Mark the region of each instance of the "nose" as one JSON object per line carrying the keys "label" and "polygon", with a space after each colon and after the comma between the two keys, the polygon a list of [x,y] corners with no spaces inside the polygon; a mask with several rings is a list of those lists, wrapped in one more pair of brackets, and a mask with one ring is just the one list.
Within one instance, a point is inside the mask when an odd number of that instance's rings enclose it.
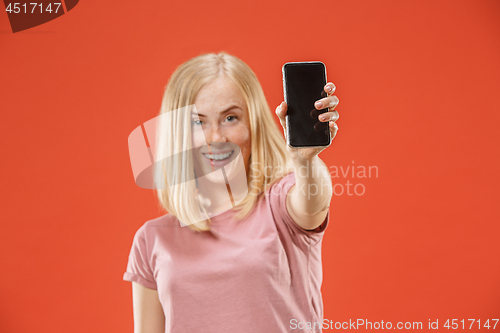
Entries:
{"label": "nose", "polygon": [[212,142],[227,142],[227,139],[224,132],[220,127],[218,124],[213,124],[205,133],[205,138],[208,144]]}

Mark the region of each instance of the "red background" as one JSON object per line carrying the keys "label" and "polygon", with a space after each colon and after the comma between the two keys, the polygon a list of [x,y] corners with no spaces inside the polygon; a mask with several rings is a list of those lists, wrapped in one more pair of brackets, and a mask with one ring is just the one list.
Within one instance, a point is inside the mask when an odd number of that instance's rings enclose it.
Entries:
{"label": "red background", "polygon": [[158,114],[164,86],[177,65],[200,53],[226,51],[243,59],[258,75],[272,110],[282,101],[281,67],[285,62],[320,60],[327,64],[328,79],[336,84],[340,116],[338,137],[321,156],[329,166],[378,166],[378,178],[334,178],[335,183],[362,183],[366,188],[363,196],[343,194],[332,198],[330,224],[323,241],[324,282],[323,289],[325,318],[336,321],[367,319],[371,321],[422,321],[425,329],[429,320],[439,319],[440,331],[446,319],[491,319],[500,317],[499,137],[496,132],[500,122],[500,1],[487,1],[206,1],[84,1],[62,17],[24,32],[12,34],[5,11],[0,12],[1,201],[0,254],[0,332],[133,332],[131,283],[122,281],[134,232],[147,220],[159,216],[153,191],[135,186],[128,154],[127,137],[134,128]]}

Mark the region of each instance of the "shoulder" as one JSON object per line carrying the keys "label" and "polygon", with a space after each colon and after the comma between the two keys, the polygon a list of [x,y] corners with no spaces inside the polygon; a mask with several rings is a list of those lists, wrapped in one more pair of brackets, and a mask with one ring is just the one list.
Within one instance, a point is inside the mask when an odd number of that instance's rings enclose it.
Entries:
{"label": "shoulder", "polygon": [[294,172],[293,172],[288,173],[288,174],[272,183],[266,191],[265,196],[268,197],[279,197],[284,195],[286,196],[289,191],[295,184],[296,183],[295,176]]}
{"label": "shoulder", "polygon": [[259,197],[254,210],[259,210],[263,207],[268,207],[274,215],[282,210],[282,205],[285,201],[287,195],[290,190],[295,184],[295,177],[293,172],[290,172],[268,185],[267,188]]}
{"label": "shoulder", "polygon": [[142,237],[147,238],[154,234],[158,233],[158,229],[169,228],[181,228],[180,221],[173,215],[169,213],[153,219],[148,220],[140,226],[136,233],[136,237]]}
{"label": "shoulder", "polygon": [[159,227],[171,227],[180,226],[179,220],[173,215],[169,213],[167,213],[159,217],[149,220],[144,223],[142,227],[150,229],[152,228]]}
{"label": "shoulder", "polygon": [[266,204],[271,210],[275,219],[283,215],[287,215],[286,206],[286,198],[290,190],[295,184],[295,177],[293,172],[291,172],[271,184],[266,191],[263,200]]}
{"label": "shoulder", "polygon": [[269,192],[272,192],[273,189],[276,190],[276,188],[284,188],[284,186],[287,186],[292,187],[295,183],[295,172],[291,172],[280,178],[271,184],[271,186],[267,189],[266,194]]}

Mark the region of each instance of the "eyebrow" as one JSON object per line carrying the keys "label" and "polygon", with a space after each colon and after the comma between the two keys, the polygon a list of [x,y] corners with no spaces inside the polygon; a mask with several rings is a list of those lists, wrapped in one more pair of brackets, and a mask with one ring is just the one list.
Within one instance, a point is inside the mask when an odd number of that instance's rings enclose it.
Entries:
{"label": "eyebrow", "polygon": [[[232,109],[237,108],[241,109],[241,107],[237,105],[231,105],[231,106],[224,110],[225,111],[217,112],[220,114],[224,114],[230,112]],[[206,117],[206,115],[199,113],[197,113],[199,117]],[[192,115],[195,115],[195,113],[192,113]]]}

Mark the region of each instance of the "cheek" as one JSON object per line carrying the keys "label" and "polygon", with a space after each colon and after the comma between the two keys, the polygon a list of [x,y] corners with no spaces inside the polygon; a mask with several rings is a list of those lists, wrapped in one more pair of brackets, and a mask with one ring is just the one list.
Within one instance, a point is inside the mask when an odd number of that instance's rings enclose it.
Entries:
{"label": "cheek", "polygon": [[250,133],[250,129],[246,126],[238,126],[238,128],[234,132],[230,141],[236,144],[242,149],[244,154],[247,153],[249,154],[251,146]]}
{"label": "cheek", "polygon": [[193,130],[192,133],[192,146],[193,148],[202,146],[207,144],[205,138],[205,136],[202,130]]}

